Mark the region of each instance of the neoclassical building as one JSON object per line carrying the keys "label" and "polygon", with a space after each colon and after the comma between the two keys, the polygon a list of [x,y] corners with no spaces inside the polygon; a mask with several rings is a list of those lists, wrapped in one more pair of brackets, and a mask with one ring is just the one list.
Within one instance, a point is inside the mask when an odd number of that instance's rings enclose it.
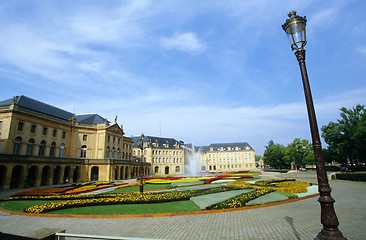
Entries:
{"label": "neoclassical building", "polygon": [[[144,136],[143,141],[143,162],[151,164],[151,169],[153,171],[149,174],[158,175],[177,175],[184,174],[185,156],[184,142],[176,140],[172,138],[157,137],[151,136]],[[133,150],[133,154],[134,158],[138,159],[142,159],[142,154],[141,145],[139,146],[139,137],[133,137],[134,145]]]}
{"label": "neoclassical building", "polygon": [[110,181],[135,177],[142,171],[147,175],[150,171],[150,164],[146,163],[142,164],[132,160],[133,139],[124,136],[123,127],[117,124],[117,116],[113,124],[106,119],[97,114],[78,115],[25,96],[17,96],[0,102],[0,189],[17,188],[58,184],[69,182],[92,181]]}
{"label": "neoclassical building", "polygon": [[32,187],[87,181],[110,181],[134,178],[142,175],[177,175],[186,174],[193,164],[195,168],[193,174],[197,172],[235,172],[256,170],[254,149],[247,142],[212,144],[208,146],[195,147],[173,138],[146,136],[143,140],[143,151],[138,144],[138,137],[126,137],[122,126],[117,124],[117,116],[113,124],[97,114],[78,115],[25,96],[17,96],[0,102],[0,189]]}
{"label": "neoclassical building", "polygon": [[237,143],[221,143],[211,144],[208,146],[195,147],[195,151],[199,153],[198,156],[198,161],[202,172],[233,172],[252,171],[256,171],[255,152],[253,148],[249,144],[245,142],[239,142]]}
{"label": "neoclassical building", "polygon": [[195,175],[200,172],[220,173],[225,172],[236,172],[257,171],[255,159],[255,151],[247,142],[229,143],[218,143],[207,146],[192,146],[192,144],[184,144],[184,142],[171,138],[144,136],[143,145],[143,153],[139,141],[139,137],[133,137],[134,144],[133,151],[133,158],[140,162],[143,154],[143,161],[151,164],[152,175],[180,175],[182,174]]}

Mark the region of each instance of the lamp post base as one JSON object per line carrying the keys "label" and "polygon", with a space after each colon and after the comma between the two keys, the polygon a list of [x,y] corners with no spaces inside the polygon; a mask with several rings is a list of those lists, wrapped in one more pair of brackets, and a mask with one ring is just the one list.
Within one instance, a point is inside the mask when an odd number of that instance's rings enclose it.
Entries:
{"label": "lamp post base", "polygon": [[143,183],[141,181],[140,186],[140,193],[143,193]]}
{"label": "lamp post base", "polygon": [[331,229],[327,229],[323,228],[316,237],[315,240],[347,240],[338,229],[339,228]]}

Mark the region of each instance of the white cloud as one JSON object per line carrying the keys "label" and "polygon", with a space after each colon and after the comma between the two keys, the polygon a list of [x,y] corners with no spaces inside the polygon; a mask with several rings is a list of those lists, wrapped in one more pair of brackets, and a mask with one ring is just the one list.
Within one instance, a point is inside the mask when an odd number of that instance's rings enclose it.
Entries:
{"label": "white cloud", "polygon": [[174,49],[195,53],[201,52],[205,50],[206,48],[205,44],[197,37],[195,33],[189,32],[185,32],[187,33],[175,34],[169,38],[162,38],[161,40],[161,44],[166,48],[170,49]]}

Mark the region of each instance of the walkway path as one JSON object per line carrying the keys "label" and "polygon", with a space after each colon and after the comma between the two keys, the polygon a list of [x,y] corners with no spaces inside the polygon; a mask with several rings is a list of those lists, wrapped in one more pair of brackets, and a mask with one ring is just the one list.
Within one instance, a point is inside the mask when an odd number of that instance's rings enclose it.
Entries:
{"label": "walkway path", "polygon": [[[0,212],[0,232],[22,234],[42,228],[65,228],[67,233],[89,234],[143,238],[191,240],[206,239],[228,240],[251,239],[276,239],[283,240],[314,239],[322,227],[320,223],[320,206],[316,197],[300,201],[264,208],[207,214],[164,217],[122,218],[64,218],[42,217],[33,217],[16,215]],[[350,240],[360,240],[365,239],[366,219],[366,183],[336,180],[330,182],[333,189],[332,196],[336,199],[335,207],[340,223],[340,230]],[[314,179],[315,173],[298,173],[299,177]]]}

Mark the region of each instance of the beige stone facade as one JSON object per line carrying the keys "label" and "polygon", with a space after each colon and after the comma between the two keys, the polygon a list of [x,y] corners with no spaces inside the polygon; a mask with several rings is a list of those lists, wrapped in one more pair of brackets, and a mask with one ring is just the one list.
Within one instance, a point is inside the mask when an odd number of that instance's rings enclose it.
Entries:
{"label": "beige stone facade", "polygon": [[77,115],[39,101],[23,96],[18,96],[11,99],[0,101],[0,189],[17,188],[52,185],[88,181],[112,181],[139,177],[141,173],[145,176],[150,175],[178,175],[187,174],[188,170],[186,168],[192,165],[192,155],[196,160],[194,164],[194,174],[198,172],[235,172],[256,170],[255,155],[254,149],[244,142],[240,143],[234,143],[212,144],[208,146],[196,147],[192,154],[192,147],[172,138],[154,137],[150,136],[144,137],[143,150],[138,144],[138,137],[125,137],[123,127],[117,124],[117,116],[113,124],[97,114]]}
{"label": "beige stone facade", "polygon": [[150,172],[150,165],[146,163],[142,165],[132,161],[132,154],[133,142],[132,138],[125,137],[122,127],[117,124],[117,120],[112,124],[97,114],[77,115],[24,96],[19,96],[0,102],[0,189],[15,188],[59,184],[67,182],[94,181],[110,181],[129,178],[137,176],[141,169],[146,173]]}
{"label": "beige stone facade", "polygon": [[256,171],[255,152],[253,148],[249,144],[245,142],[241,142],[237,143],[226,143],[212,144],[208,146],[200,147],[196,148],[199,154],[198,161],[200,165],[202,172],[237,172]]}
{"label": "beige stone facade", "polygon": [[[247,142],[211,144],[208,146],[202,146],[194,147],[190,144],[185,144],[181,141],[170,138],[154,137],[148,136],[144,138],[144,147],[143,151],[144,161],[151,164],[152,175],[179,175],[183,174],[193,175],[204,172],[216,173],[227,172],[238,172],[257,171],[255,159],[255,151]],[[138,137],[133,137],[134,141],[133,156],[140,161],[142,151],[138,144]]]}
{"label": "beige stone facade", "polygon": [[[184,174],[184,169],[185,151],[183,147],[184,146],[183,142],[176,140],[172,138],[166,138],[149,136],[145,136],[144,139],[143,150],[144,162],[151,164],[151,170],[150,175],[179,175]],[[141,155],[142,151],[138,143],[138,137],[133,137],[134,141],[133,156],[137,159],[141,159]]]}

